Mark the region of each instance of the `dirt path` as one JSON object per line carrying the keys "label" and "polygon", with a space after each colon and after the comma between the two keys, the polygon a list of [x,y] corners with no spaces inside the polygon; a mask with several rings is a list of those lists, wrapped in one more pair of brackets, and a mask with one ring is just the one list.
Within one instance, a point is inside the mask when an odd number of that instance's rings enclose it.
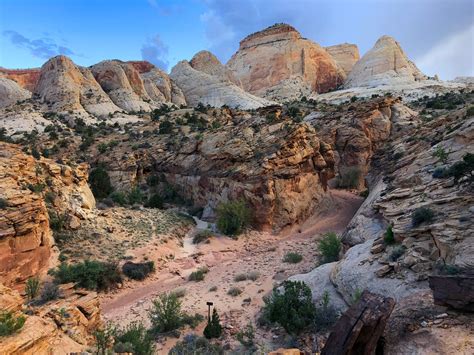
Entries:
{"label": "dirt path", "polygon": [[[229,343],[234,341],[231,336],[250,321],[254,321],[256,315],[263,305],[263,296],[272,290],[275,284],[295,274],[308,272],[317,265],[317,240],[320,235],[329,231],[342,232],[362,202],[361,198],[347,191],[333,190],[333,207],[324,213],[311,217],[301,225],[294,226],[276,235],[266,233],[252,232],[236,240],[224,237],[212,238],[209,244],[199,244],[192,252],[189,241],[185,241],[186,251],[177,251],[174,259],[147,281],[130,283],[116,293],[106,295],[102,300],[102,311],[105,319],[122,326],[132,321],[148,322],[147,313],[153,299],[161,293],[184,288],[186,292],[182,299],[183,307],[188,313],[198,313],[205,315],[207,311],[206,301],[213,301],[221,316],[221,320],[226,329],[226,338]],[[203,282],[187,282],[188,274],[202,266],[206,266],[210,269]],[[299,252],[303,257],[303,261],[297,264],[289,264],[282,261],[285,254],[290,251]],[[234,281],[235,275],[256,271],[261,276],[255,281]],[[158,353],[165,354],[177,339],[169,339],[157,346]],[[276,337],[257,330],[257,337],[260,341],[271,342]],[[243,292],[234,298],[226,293],[232,287],[239,287]],[[214,286],[218,287],[216,291],[209,291]],[[203,325],[195,332],[201,332]]]}

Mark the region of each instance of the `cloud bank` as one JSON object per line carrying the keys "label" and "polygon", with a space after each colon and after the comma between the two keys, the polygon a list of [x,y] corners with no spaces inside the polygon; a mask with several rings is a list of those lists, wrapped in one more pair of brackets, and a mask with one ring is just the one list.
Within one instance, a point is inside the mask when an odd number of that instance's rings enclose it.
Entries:
{"label": "cloud bank", "polygon": [[167,71],[169,66],[168,55],[168,47],[164,44],[159,35],[156,35],[152,38],[148,39],[148,41],[143,45],[141,49],[141,53],[142,59],[148,61],[152,63],[161,69]]}

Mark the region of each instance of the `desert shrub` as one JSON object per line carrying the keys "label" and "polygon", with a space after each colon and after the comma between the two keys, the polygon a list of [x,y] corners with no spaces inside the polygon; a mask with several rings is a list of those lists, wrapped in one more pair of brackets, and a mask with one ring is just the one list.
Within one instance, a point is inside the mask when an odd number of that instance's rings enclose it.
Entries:
{"label": "desert shrub", "polygon": [[197,244],[208,241],[213,234],[212,233],[210,230],[202,230],[198,232],[197,232],[193,238],[193,244]]}
{"label": "desert shrub", "polygon": [[25,287],[25,291],[27,298],[28,302],[34,299],[38,296],[40,289],[40,281],[38,277],[29,277],[27,281]]}
{"label": "desert shrub", "polygon": [[298,281],[285,281],[283,284],[283,290],[275,288],[270,296],[264,298],[265,304],[263,310],[263,314],[264,318],[273,323],[277,323],[283,327],[289,334],[298,334],[312,324],[316,310],[312,300],[312,295],[311,290],[304,282]]}
{"label": "desert shrub", "polygon": [[300,254],[296,252],[289,252],[287,253],[286,253],[283,259],[284,262],[289,263],[295,264],[300,262],[303,260],[303,256]]}
{"label": "desert shrub", "polygon": [[450,275],[454,275],[458,274],[462,272],[462,269],[458,266],[451,264],[443,264],[440,269],[440,273],[443,274]]}
{"label": "desert shrub", "polygon": [[45,188],[45,184],[39,183],[35,184],[28,184],[27,186],[29,190],[35,193],[41,193],[44,189]]}
{"label": "desert shrub", "polygon": [[208,269],[206,268],[201,268],[191,273],[188,279],[190,281],[196,281],[196,282],[204,280],[205,275],[208,271]]}
{"label": "desert shrub", "polygon": [[96,198],[105,198],[111,193],[113,189],[110,180],[110,178],[106,170],[101,166],[99,166],[91,171],[89,175],[89,184],[93,193]]}
{"label": "desert shrub", "polygon": [[148,186],[153,187],[157,186],[159,184],[160,180],[158,176],[156,175],[151,175],[147,177],[146,181]]}
{"label": "desert shrub", "polygon": [[337,236],[334,232],[330,232],[325,234],[319,242],[318,248],[321,253],[321,263],[327,263],[339,260],[339,255],[341,248],[341,242]]}
{"label": "desert shrub", "polygon": [[163,293],[153,301],[152,307],[149,311],[149,316],[152,326],[151,331],[156,334],[169,332],[178,329],[182,326],[182,321],[183,313],[181,309],[181,302],[176,295]]}
{"label": "desert shrub", "polygon": [[207,339],[218,338],[222,335],[222,325],[221,327],[219,316],[216,309],[214,307],[211,319],[207,324],[203,332],[203,334]]}
{"label": "desert shrub", "polygon": [[103,329],[97,329],[93,332],[95,343],[95,355],[107,355],[110,353],[109,350],[112,346],[114,339],[115,328],[108,327]]}
{"label": "desert shrub", "polygon": [[395,261],[399,259],[404,253],[405,251],[405,247],[400,245],[398,245],[394,247],[389,257],[391,261]]}
{"label": "desert shrub", "polygon": [[142,192],[137,186],[136,188],[132,189],[127,195],[127,198],[129,205],[138,204],[142,203],[145,197]]}
{"label": "desert shrub", "polygon": [[65,228],[66,224],[67,216],[66,214],[62,214],[58,212],[51,209],[48,209],[49,223],[51,229],[55,232],[60,232]]}
{"label": "desert shrub", "polygon": [[466,111],[466,115],[469,116],[467,117],[474,116],[474,106],[470,106]]}
{"label": "desert shrub", "polygon": [[165,120],[161,122],[159,128],[159,134],[167,134],[172,133],[173,128],[173,124],[171,121]]}
{"label": "desert shrub", "polygon": [[347,188],[352,189],[357,188],[359,184],[359,180],[361,176],[361,170],[357,167],[351,167],[344,172],[342,173],[341,171],[339,178],[337,182],[338,187],[341,188]]}
{"label": "desert shrub", "polygon": [[468,153],[464,155],[462,160],[455,163],[449,167],[447,171],[446,176],[450,177],[454,177],[454,181],[457,183],[464,177],[468,177],[470,183],[474,182],[474,177],[473,173],[474,169],[474,154]]}
{"label": "desert shrub", "polygon": [[228,290],[227,294],[233,297],[235,297],[241,294],[242,292],[242,290],[240,288],[236,287],[232,287]]}
{"label": "desert shrub", "polygon": [[255,281],[260,277],[260,273],[255,271],[250,271],[252,272],[247,273],[247,279],[253,281]]}
{"label": "desert shrub", "polygon": [[150,355],[154,354],[154,339],[144,326],[141,323],[135,322],[129,325],[124,329],[116,330],[114,337],[114,351],[117,353],[129,352],[135,355]]}
{"label": "desert shrub", "polygon": [[151,273],[155,270],[154,262],[150,261],[141,263],[135,263],[128,260],[122,267],[122,272],[128,277],[135,280],[143,280]]}
{"label": "desert shrub", "polygon": [[213,286],[209,288],[209,291],[212,292],[216,292],[218,288],[217,286]]}
{"label": "desert shrub", "polygon": [[395,242],[394,234],[391,225],[389,225],[386,230],[385,234],[384,235],[384,242],[389,245],[394,244]]}
{"label": "desert shrub", "polygon": [[421,207],[417,209],[412,213],[412,225],[416,227],[417,226],[421,224],[426,222],[428,223],[434,220],[434,212],[429,208],[425,207]]}
{"label": "desert shrub", "polygon": [[435,157],[444,164],[446,164],[448,160],[449,154],[450,153],[446,152],[444,148],[440,146],[436,148],[436,149],[433,153],[433,157]]}
{"label": "desert shrub", "polygon": [[40,304],[44,304],[50,301],[55,300],[61,297],[61,292],[57,284],[56,284],[52,282],[45,282],[41,291],[41,294],[39,298],[39,302]]}
{"label": "desert shrub", "polygon": [[322,299],[321,306],[316,308],[314,319],[314,325],[317,330],[326,329],[332,326],[337,320],[339,315],[335,308],[330,304],[330,297],[328,291],[324,291]]}
{"label": "desert shrub", "polygon": [[61,284],[66,283],[73,282],[77,284],[77,286],[91,290],[96,290],[101,291],[113,288],[122,281],[122,279],[116,263],[103,262],[92,260],[87,260],[76,264],[69,264],[63,263],[51,272],[54,277],[56,282]]}
{"label": "desert shrub", "polygon": [[56,198],[56,194],[54,192],[50,191],[49,191],[45,193],[44,198],[45,202],[49,204],[52,204]]}
{"label": "desert shrub", "polygon": [[244,347],[249,348],[253,348],[255,345],[255,330],[252,324],[248,322],[247,326],[236,334],[236,338]]}
{"label": "desert shrub", "polygon": [[433,172],[432,177],[437,179],[441,179],[447,177],[447,169],[442,167],[437,167]]}
{"label": "desert shrub", "polygon": [[362,295],[362,290],[360,288],[356,288],[354,292],[351,297],[351,304],[353,304],[357,303],[360,299]]}
{"label": "desert shrub", "polygon": [[219,204],[216,211],[217,213],[217,227],[223,234],[234,236],[238,235],[250,224],[251,220],[251,212],[244,200],[237,200],[235,201],[223,202]]}
{"label": "desert shrub", "polygon": [[0,311],[0,336],[7,336],[12,334],[16,332],[22,328],[26,320],[26,318],[22,315],[16,315],[10,311]]}
{"label": "desert shrub", "polygon": [[125,206],[127,203],[127,196],[122,192],[116,191],[109,195],[109,197],[113,200],[112,201],[115,203],[121,206]]}
{"label": "desert shrub", "polygon": [[37,160],[38,160],[42,157],[41,156],[38,150],[34,147],[31,150],[31,155]]}
{"label": "desert shrub", "polygon": [[181,298],[185,296],[186,294],[186,289],[184,288],[181,288],[177,289],[171,292],[174,295],[179,298]]}
{"label": "desert shrub", "polygon": [[153,194],[148,200],[146,204],[146,207],[153,208],[163,209],[163,198],[158,194]]}
{"label": "desert shrub", "polygon": [[6,209],[8,206],[8,201],[6,199],[2,198],[0,198],[0,209]]}
{"label": "desert shrub", "polygon": [[189,334],[184,336],[183,340],[176,343],[176,345],[169,351],[168,355],[198,355],[202,354],[211,355],[220,355],[225,354],[221,346],[217,344],[213,344],[209,342],[206,338],[202,337],[193,334]]}
{"label": "desert shrub", "polygon": [[183,326],[186,325],[190,326],[193,329],[197,327],[204,319],[204,316],[201,315],[197,313],[196,313],[193,315],[183,314],[182,317],[181,322]]}
{"label": "desert shrub", "polygon": [[239,282],[247,280],[247,274],[239,274],[235,276],[234,279],[235,282]]}

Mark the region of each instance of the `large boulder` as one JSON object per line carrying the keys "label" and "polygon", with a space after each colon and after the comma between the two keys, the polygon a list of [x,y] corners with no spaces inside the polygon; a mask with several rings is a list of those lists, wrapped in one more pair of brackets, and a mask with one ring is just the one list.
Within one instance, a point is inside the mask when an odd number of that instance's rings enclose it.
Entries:
{"label": "large boulder", "polygon": [[[252,94],[274,100],[283,101],[308,95],[312,92],[327,92],[341,85],[344,78],[344,74],[329,53],[319,45],[307,39],[302,38],[299,32],[291,26],[284,24],[278,24],[248,36],[241,41],[239,49],[228,62],[227,66],[241,83],[244,89]],[[289,84],[286,91],[282,85],[286,86],[285,81]],[[276,87],[280,88],[275,92],[273,91]],[[295,80],[299,85],[294,86]]]}
{"label": "large boulder", "polygon": [[366,53],[353,67],[344,85],[345,88],[358,87],[374,87],[384,85],[404,85],[427,79],[427,78],[416,66],[412,61],[410,61],[398,42],[393,38],[389,36],[383,36],[378,39],[373,48]]}

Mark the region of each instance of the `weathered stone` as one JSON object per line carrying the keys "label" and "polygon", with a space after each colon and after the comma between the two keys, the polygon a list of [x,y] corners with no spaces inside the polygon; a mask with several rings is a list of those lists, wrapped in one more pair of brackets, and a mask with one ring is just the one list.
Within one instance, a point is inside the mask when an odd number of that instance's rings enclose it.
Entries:
{"label": "weathered stone", "polygon": [[454,275],[450,276],[446,275],[433,275],[429,277],[429,285],[433,292],[433,296],[435,304],[449,306],[456,309],[473,312],[474,310],[474,275]]}

